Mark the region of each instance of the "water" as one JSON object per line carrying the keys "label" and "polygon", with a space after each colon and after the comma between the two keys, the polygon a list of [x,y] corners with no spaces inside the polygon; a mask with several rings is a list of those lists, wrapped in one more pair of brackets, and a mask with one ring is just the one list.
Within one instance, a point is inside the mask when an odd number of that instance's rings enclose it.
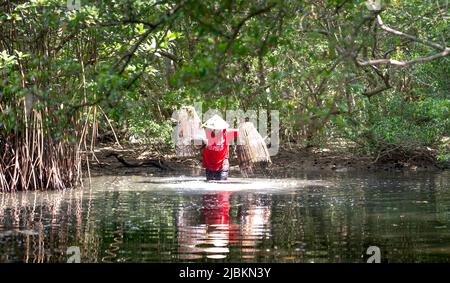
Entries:
{"label": "water", "polygon": [[66,253],[69,246],[80,247],[81,262],[366,262],[369,256],[365,254],[369,246],[380,247],[382,262],[450,262],[450,172],[435,174],[407,174],[403,173],[367,174],[301,175],[294,178],[271,179],[257,178],[249,179],[231,178],[229,183],[205,183],[202,177],[190,177],[110,176],[93,178],[91,187],[55,192],[31,192],[11,194],[0,194],[0,262],[66,262],[71,255]]}

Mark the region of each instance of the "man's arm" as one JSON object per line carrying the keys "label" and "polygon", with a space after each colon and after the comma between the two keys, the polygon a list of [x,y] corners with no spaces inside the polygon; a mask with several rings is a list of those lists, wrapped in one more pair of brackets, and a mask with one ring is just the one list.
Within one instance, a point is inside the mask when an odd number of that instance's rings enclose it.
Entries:
{"label": "man's arm", "polygon": [[196,135],[191,141],[191,142],[197,149],[201,149],[205,147],[208,143],[208,140],[205,135],[199,134],[200,135]]}

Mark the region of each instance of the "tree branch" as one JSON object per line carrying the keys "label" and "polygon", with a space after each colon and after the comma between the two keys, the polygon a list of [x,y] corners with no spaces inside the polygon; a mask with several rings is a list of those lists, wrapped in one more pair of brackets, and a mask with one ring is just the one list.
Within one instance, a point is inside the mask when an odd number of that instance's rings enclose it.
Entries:
{"label": "tree branch", "polygon": [[165,57],[173,61],[173,62],[177,64],[180,63],[180,58],[177,57],[173,54],[166,51],[160,50],[159,49],[156,53],[160,54],[160,55]]}
{"label": "tree branch", "polygon": [[356,59],[357,64],[361,66],[389,65],[401,67],[406,67],[415,64],[428,62],[433,60],[447,56],[450,54],[450,48],[441,45],[437,43],[422,39],[409,34],[407,34],[389,27],[384,24],[382,20],[380,15],[377,15],[377,22],[380,27],[385,31],[393,34],[407,38],[415,42],[417,42],[441,51],[441,52],[425,57],[418,58],[407,61],[402,61],[390,59],[376,59],[363,61],[359,59]]}
{"label": "tree branch", "polygon": [[[271,10],[276,4],[277,3],[273,3],[269,5],[268,6],[258,10],[251,12],[245,17],[233,28],[233,32],[231,36],[229,38],[228,36],[228,41],[225,49],[224,54],[228,54],[234,41],[237,37],[241,29],[248,20],[256,16],[267,12]],[[220,60],[219,64],[218,65],[218,70],[221,70],[223,66],[223,60]]]}
{"label": "tree branch", "polygon": [[137,50],[139,47],[150,34],[170,17],[174,15],[181,7],[183,3],[183,2],[176,6],[170,11],[163,16],[156,22],[150,25],[152,27],[146,31],[139,39],[129,51],[125,54],[114,64],[113,69],[115,69],[121,62],[125,60],[125,62],[122,66],[118,73],[119,75],[123,73],[126,67],[129,63],[134,54]]}
{"label": "tree branch", "polygon": [[401,61],[390,59],[378,59],[363,61],[358,61],[359,66],[365,66],[386,65],[392,65],[402,67],[406,67],[414,64],[427,62],[440,58],[447,56],[450,54],[450,48],[445,48],[445,50],[441,52],[427,57],[423,57],[415,59],[408,61]]}
{"label": "tree branch", "polygon": [[439,44],[426,40],[418,38],[412,35],[408,34],[402,32],[389,27],[384,24],[382,20],[380,15],[377,15],[377,22],[381,28],[382,29],[390,33],[392,33],[396,35],[405,37],[411,40],[431,47],[439,50],[443,51],[447,48]]}
{"label": "tree branch", "polygon": [[363,95],[369,98],[388,89],[392,87],[388,84],[384,84],[386,85],[381,85],[375,88],[364,92]]}

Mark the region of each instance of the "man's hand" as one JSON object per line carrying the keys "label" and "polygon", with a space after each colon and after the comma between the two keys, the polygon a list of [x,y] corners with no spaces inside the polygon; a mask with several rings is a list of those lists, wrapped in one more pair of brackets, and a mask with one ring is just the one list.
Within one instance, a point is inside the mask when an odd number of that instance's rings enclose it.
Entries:
{"label": "man's hand", "polygon": [[193,139],[191,140],[191,144],[193,144],[195,149],[200,149],[204,148],[207,144],[208,140],[205,138],[201,138],[203,139]]}

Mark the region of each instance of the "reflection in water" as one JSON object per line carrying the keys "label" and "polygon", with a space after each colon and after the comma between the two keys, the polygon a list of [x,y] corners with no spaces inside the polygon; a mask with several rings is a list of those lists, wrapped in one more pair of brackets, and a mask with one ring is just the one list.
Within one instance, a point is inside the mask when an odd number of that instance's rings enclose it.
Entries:
{"label": "reflection in water", "polygon": [[213,194],[206,194],[202,196],[202,209],[204,220],[203,222],[206,224],[206,235],[204,244],[208,245],[210,246],[203,249],[208,255],[209,258],[219,259],[227,256],[223,254],[229,253],[228,245],[230,241],[230,237],[232,226],[230,222],[230,217],[229,213],[230,207],[230,192],[220,192]]}
{"label": "reflection in water", "polygon": [[178,234],[178,259],[198,259],[203,257],[202,254],[205,253],[208,258],[217,259],[225,258],[229,250],[228,246],[230,242],[231,235],[236,227],[230,221],[229,209],[230,209],[230,192],[219,192],[214,194],[206,194],[202,196],[201,217],[196,217],[196,211],[189,207],[180,209],[181,213],[179,214],[177,226]]}
{"label": "reflection in water", "polygon": [[[169,183],[159,188],[159,181],[142,177],[95,178],[91,188],[50,192],[28,192],[0,195],[0,262],[65,262],[69,256],[65,253],[70,246],[80,246],[82,262],[174,262],[178,261],[287,262],[363,262],[368,257],[364,254],[368,246],[374,245],[381,248],[383,262],[450,261],[450,224],[449,217],[450,197],[448,172],[435,175],[418,175],[314,176],[318,179],[324,179],[335,186],[322,185],[318,182],[307,182],[307,175],[292,188],[292,181],[256,179],[254,184],[265,184],[264,188],[251,188],[252,179],[238,180],[231,184],[214,184],[207,190],[202,189],[207,185],[194,178],[185,177],[187,189],[183,188],[183,179],[177,178],[173,186]],[[272,184],[279,184],[278,191]]]}
{"label": "reflection in water", "polygon": [[258,247],[262,240],[270,237],[270,195],[250,195],[242,196],[242,205],[239,211],[239,216],[241,225],[240,232],[240,237],[241,255],[242,259],[255,259],[255,254],[259,251]]}
{"label": "reflection in water", "polygon": [[[244,196],[239,196],[239,204],[234,207],[238,208],[237,217],[229,216],[237,209],[231,209],[230,200],[231,192],[219,192],[212,194],[206,194],[202,196],[202,203],[201,207],[202,217],[196,217],[197,210],[190,208],[181,208],[179,214],[177,227],[178,233],[178,259],[200,259],[204,257],[212,259],[225,259],[230,252],[230,247],[235,247],[239,248],[243,259],[250,259],[254,258],[254,253],[258,251],[257,247],[265,235],[265,231],[270,229],[270,206],[267,202],[263,203],[264,195],[256,196],[252,194]],[[195,218],[197,223],[194,222]]]}
{"label": "reflection in water", "polygon": [[[82,217],[83,190],[69,190],[58,192],[30,192],[6,194],[0,194],[0,242],[1,246],[0,261],[4,262],[15,261],[31,262],[35,263],[61,261],[61,256],[66,251],[68,239],[72,237],[76,245],[88,249],[94,244],[94,248],[90,252],[95,254],[95,239],[89,238],[89,225],[84,225]],[[87,237],[84,242],[83,236]]]}

